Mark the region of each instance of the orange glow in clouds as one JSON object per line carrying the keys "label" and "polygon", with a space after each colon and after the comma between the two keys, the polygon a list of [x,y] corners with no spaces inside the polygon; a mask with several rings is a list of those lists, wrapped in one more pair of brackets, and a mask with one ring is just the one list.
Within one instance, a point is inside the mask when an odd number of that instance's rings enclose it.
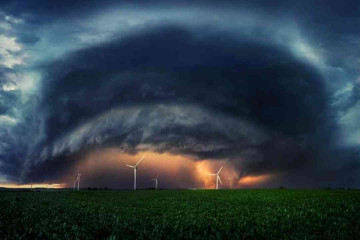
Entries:
{"label": "orange glow in clouds", "polygon": [[220,188],[227,188],[231,187],[231,185],[229,179],[232,179],[237,177],[238,175],[236,171],[232,168],[230,164],[223,160],[216,161],[212,160],[202,160],[204,161],[199,161],[194,163],[196,167],[195,175],[197,179],[201,184],[202,182],[202,187],[207,188],[215,188],[216,176],[208,175],[211,174],[216,174],[222,166],[224,166],[219,175],[222,182],[222,184],[219,183]]}
{"label": "orange glow in clouds", "polygon": [[[251,176],[247,176],[240,178],[238,173],[229,161],[223,160],[199,160],[193,157],[185,155],[177,155],[169,153],[159,153],[147,151],[140,152],[135,155],[131,155],[114,148],[106,148],[108,149],[97,150],[90,153],[81,161],[75,167],[71,175],[67,176],[64,182],[68,183],[67,187],[71,187],[78,170],[82,172],[83,187],[93,187],[97,186],[101,187],[108,186],[112,188],[122,188],[131,189],[133,182],[133,170],[126,166],[126,164],[135,165],[140,158],[145,155],[144,160],[139,164],[137,174],[138,188],[149,188],[153,187],[152,179],[159,173],[159,187],[174,188],[204,188],[211,189],[215,188],[216,177],[208,174],[213,173],[217,173],[221,166],[225,166],[220,173],[222,184],[219,184],[219,188],[246,188],[256,186],[263,183],[271,178],[271,175]],[[92,178],[92,181],[87,181],[86,178]]]}
{"label": "orange glow in clouds", "polygon": [[[222,165],[224,167],[219,175],[223,184],[219,184],[219,188],[223,189],[228,188],[246,188],[258,186],[271,178],[273,175],[247,176],[240,178],[239,174],[229,161],[223,160],[200,160],[191,156],[166,153],[159,153],[147,151],[140,152],[135,155],[131,155],[123,152],[115,148],[107,148],[93,151],[85,155],[83,159],[76,163],[60,181],[65,184],[51,184],[45,183],[37,184],[33,183],[33,188],[72,188],[78,171],[82,174],[81,179],[80,188],[96,187],[101,188],[107,187],[115,189],[120,188],[127,189],[131,189],[133,185],[133,170],[125,165],[135,165],[142,156],[145,155],[144,160],[138,165],[137,178],[138,188],[152,188],[154,184],[152,180],[159,173],[159,188],[179,188],[183,189],[194,188],[200,188],[215,189],[216,177],[208,174],[216,174]],[[10,183],[0,184],[1,187],[16,188],[30,188],[31,184],[19,185]]]}
{"label": "orange glow in clouds", "polygon": [[249,187],[257,185],[265,182],[271,179],[273,176],[269,174],[264,174],[266,175],[250,176],[246,176],[240,179],[238,183],[241,185],[239,186],[248,187]]}
{"label": "orange glow in clouds", "polygon": [[6,183],[4,184],[0,184],[0,187],[9,188],[20,188],[18,189],[27,188],[50,188],[57,189],[62,188],[66,185],[62,184],[48,184],[44,183],[36,184],[35,183],[31,185],[32,184],[18,184],[10,183]]}
{"label": "orange glow in clouds", "polygon": [[238,176],[236,171],[231,164],[224,160],[199,160],[191,156],[170,154],[171,153],[140,152],[135,155],[130,155],[113,148],[108,148],[89,153],[83,160],[79,162],[73,171],[71,176],[67,176],[67,181],[70,187],[78,169],[82,172],[82,177],[85,181],[86,175],[93,176],[100,173],[104,175],[113,175],[115,180],[125,188],[131,188],[133,172],[126,164],[134,165],[145,154],[144,160],[139,164],[137,174],[138,184],[139,188],[148,188],[153,186],[151,180],[159,173],[159,186],[166,186],[170,188],[215,188],[215,176],[207,175],[210,173],[217,173],[220,167],[224,166],[220,174],[223,185],[220,184],[220,188],[229,188],[231,184],[229,178],[234,179]]}

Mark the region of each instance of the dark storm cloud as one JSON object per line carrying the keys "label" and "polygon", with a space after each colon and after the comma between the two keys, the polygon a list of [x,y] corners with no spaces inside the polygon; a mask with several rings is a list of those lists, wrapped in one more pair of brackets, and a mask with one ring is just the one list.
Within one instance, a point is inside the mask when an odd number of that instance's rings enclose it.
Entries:
{"label": "dark storm cloud", "polygon": [[[59,4],[54,1],[4,1],[2,10],[12,16],[25,19],[23,25],[13,32],[17,37],[17,42],[30,49],[37,44],[44,44],[44,48],[64,42],[71,46],[70,52],[53,61],[47,54],[40,67],[43,77],[34,102],[22,108],[25,113],[22,127],[1,134],[1,143],[9,149],[20,141],[23,151],[2,153],[1,162],[6,162],[5,175],[18,176],[21,171],[23,180],[59,178],[84,152],[97,147],[114,146],[129,152],[135,152],[141,149],[192,155],[199,158],[230,159],[239,169],[245,167],[249,174],[265,174],[270,172],[284,175],[283,181],[298,186],[305,182],[304,177],[320,184],[334,182],[351,168],[355,175],[358,168],[358,148],[338,147],[337,138],[339,131],[336,114],[353,110],[358,102],[358,88],[355,83],[359,72],[357,63],[359,54],[358,28],[358,5],[356,1],[226,1],[141,1],[136,3],[128,1],[64,1]],[[105,16],[109,9],[127,10],[146,15],[155,15],[169,11],[174,14],[178,9],[193,10],[199,13],[198,19],[207,22],[207,14],[219,20],[199,25],[184,15],[184,20],[171,22],[172,14],[164,21],[160,18],[128,32],[116,33],[104,41],[94,41],[91,37],[94,30],[77,24],[95,19],[99,15]],[[16,91],[8,92],[2,91],[0,97],[0,114],[8,113],[19,101]],[[72,50],[73,34],[89,31],[90,40],[78,50]],[[260,21],[247,29],[231,27],[239,23],[247,25],[245,15]],[[281,26],[287,22],[294,23],[285,31],[294,31],[294,36],[281,35]],[[306,48],[300,33],[310,42],[314,49]],[[353,83],[354,87],[336,92],[347,82]],[[227,12],[233,14],[239,18],[226,18]],[[25,29],[30,27],[41,31],[33,32]],[[321,58],[314,54],[313,49],[321,53]],[[48,25],[50,34],[43,34]],[[7,141],[8,135],[14,138],[12,142]],[[34,135],[36,140],[26,145]],[[33,129],[25,136],[26,128]],[[110,20],[106,24],[116,24]]]}
{"label": "dark storm cloud", "polygon": [[[44,108],[49,107],[51,121],[50,132],[54,131],[54,136],[59,136],[57,130],[77,125],[83,120],[112,107],[133,104],[174,101],[178,103],[195,103],[236,116],[242,116],[263,123],[287,133],[301,134],[318,128],[326,114],[326,98],[320,77],[314,69],[298,61],[289,53],[280,49],[276,46],[269,46],[247,40],[239,41],[223,34],[210,34],[202,37],[178,28],[168,27],[151,31],[104,45],[70,54],[67,58],[52,65],[52,70],[47,75],[53,79],[43,84]],[[66,117],[58,119],[59,113],[63,113]]]}
{"label": "dark storm cloud", "polygon": [[[0,137],[1,135],[0,144],[0,152],[1,166],[3,175],[7,177],[11,181],[18,181],[18,177],[21,173],[24,162],[24,158],[28,149],[28,142],[25,140],[29,137],[26,133],[28,129],[24,126],[15,128],[11,126],[0,126]],[[17,136],[22,136],[20,138]]]}
{"label": "dark storm cloud", "polygon": [[[196,33],[177,26],[162,26],[105,44],[71,53],[59,61],[52,63],[48,68],[48,81],[42,85],[42,100],[41,111],[46,112],[46,137],[45,141],[48,145],[43,155],[47,158],[75,153],[89,146],[113,144],[121,147],[126,146],[133,150],[141,144],[151,144],[151,150],[161,151],[170,151],[182,154],[190,154],[203,158],[224,158],[243,157],[252,158],[246,154],[252,152],[253,162],[246,163],[249,172],[254,174],[266,171],[281,171],[305,165],[311,154],[304,149],[322,132],[328,116],[327,99],[321,77],[314,68],[296,59],[292,54],[276,45],[255,42],[250,39],[238,39],[230,34],[215,31]],[[132,106],[136,114],[130,111],[101,117],[94,122],[88,121],[114,108],[125,109]],[[176,105],[172,107],[157,107],[158,104],[172,104]],[[301,155],[291,159],[293,163],[289,164],[288,157],[292,155]],[[189,122],[184,124],[178,118],[186,118]],[[182,105],[194,107],[190,110]],[[252,124],[238,124],[239,121]],[[59,144],[59,137],[63,137]]]}
{"label": "dark storm cloud", "polygon": [[165,0],[161,1],[155,0],[126,1],[106,0],[100,2],[95,0],[90,0],[85,3],[82,1],[77,1],[65,0],[60,3],[55,1],[37,0],[20,1],[4,0],[2,3],[2,10],[7,12],[15,16],[19,16],[22,14],[34,14],[33,20],[37,21],[54,20],[72,15],[82,16],[88,13],[115,7],[126,8],[132,7],[144,11],[158,9],[185,8],[218,9],[236,10],[241,11],[245,9],[250,11],[268,15],[287,16],[294,19],[298,22],[305,24],[311,29],[323,31],[331,34],[334,30],[350,34],[354,34],[354,28],[359,24],[357,20],[359,10],[359,6],[358,2],[354,0],[343,2],[332,0],[331,1],[319,0],[290,1],[286,0],[270,0],[266,1],[262,0],[248,1],[227,0],[221,1],[202,0],[182,1],[171,1]]}

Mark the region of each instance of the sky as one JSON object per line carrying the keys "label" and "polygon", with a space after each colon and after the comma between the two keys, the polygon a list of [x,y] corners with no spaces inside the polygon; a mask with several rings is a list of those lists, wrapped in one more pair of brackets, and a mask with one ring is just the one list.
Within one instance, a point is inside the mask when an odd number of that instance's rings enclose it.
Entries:
{"label": "sky", "polygon": [[225,166],[221,173],[222,188],[277,188],[281,186],[292,188],[360,187],[360,6],[357,1],[306,0],[234,1],[152,1],[74,1],[6,0],[0,2],[0,186],[27,186],[32,183],[41,186],[72,187],[78,171],[82,173],[82,187],[103,187],[128,189],[132,187],[132,170],[124,164],[134,164],[145,155],[138,170],[138,188],[153,188],[152,178],[159,174],[159,188],[214,188],[215,177],[208,175]]}

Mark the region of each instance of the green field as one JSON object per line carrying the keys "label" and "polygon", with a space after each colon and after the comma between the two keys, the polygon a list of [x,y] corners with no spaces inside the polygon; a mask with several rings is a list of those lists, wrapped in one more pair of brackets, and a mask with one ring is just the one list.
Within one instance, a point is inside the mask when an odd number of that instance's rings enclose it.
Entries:
{"label": "green field", "polygon": [[153,191],[149,190],[131,191],[62,191],[18,192],[0,191],[0,239],[360,239],[360,191],[354,190],[194,190],[169,190]]}

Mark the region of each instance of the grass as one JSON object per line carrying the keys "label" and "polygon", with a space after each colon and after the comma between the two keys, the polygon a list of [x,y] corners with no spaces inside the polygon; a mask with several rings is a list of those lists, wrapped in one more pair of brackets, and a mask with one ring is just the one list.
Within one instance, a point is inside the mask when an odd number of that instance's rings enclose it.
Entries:
{"label": "grass", "polygon": [[151,191],[134,191],[54,191],[32,192],[12,192],[4,191],[0,192],[0,239],[360,239],[360,191],[354,190],[198,190],[173,190]]}

